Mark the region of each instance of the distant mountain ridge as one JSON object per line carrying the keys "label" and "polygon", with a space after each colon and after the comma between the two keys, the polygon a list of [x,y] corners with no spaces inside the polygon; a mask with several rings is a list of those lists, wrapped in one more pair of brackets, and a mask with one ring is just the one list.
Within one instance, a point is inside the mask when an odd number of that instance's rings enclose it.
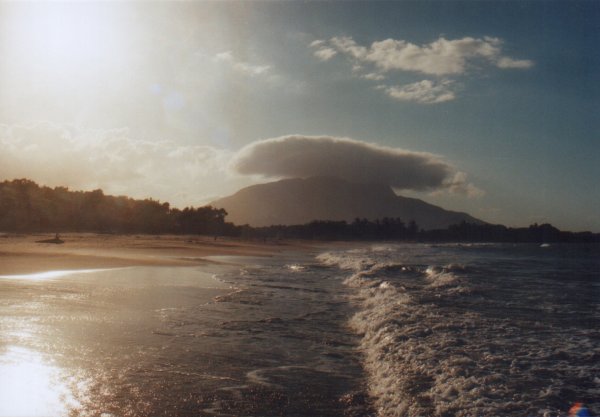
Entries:
{"label": "distant mountain ridge", "polygon": [[413,219],[420,228],[427,230],[442,228],[463,222],[475,224],[486,223],[465,213],[446,210],[418,199],[399,196],[395,194],[389,186],[382,184],[363,184],[351,183],[341,179],[328,177],[312,177],[303,179],[286,179],[274,182],[246,187],[232,195],[212,202],[213,207],[225,209],[228,213],[227,220],[239,225],[246,224],[256,227],[276,225],[288,225],[305,224],[315,220],[344,220],[350,222],[357,218],[372,220],[387,218],[399,218],[407,223]]}

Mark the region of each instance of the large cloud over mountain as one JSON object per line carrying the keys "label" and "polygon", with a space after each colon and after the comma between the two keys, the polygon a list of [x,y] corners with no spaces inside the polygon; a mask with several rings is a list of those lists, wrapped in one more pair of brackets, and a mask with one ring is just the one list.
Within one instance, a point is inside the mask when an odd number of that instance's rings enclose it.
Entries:
{"label": "large cloud over mountain", "polygon": [[466,176],[436,155],[377,145],[352,139],[327,136],[313,136],[289,135],[255,142],[243,148],[237,153],[232,162],[233,169],[240,174],[280,178],[323,176],[329,176],[362,183],[385,183],[397,189],[414,190],[419,191],[445,189],[455,192],[471,193],[476,189],[466,182]]}

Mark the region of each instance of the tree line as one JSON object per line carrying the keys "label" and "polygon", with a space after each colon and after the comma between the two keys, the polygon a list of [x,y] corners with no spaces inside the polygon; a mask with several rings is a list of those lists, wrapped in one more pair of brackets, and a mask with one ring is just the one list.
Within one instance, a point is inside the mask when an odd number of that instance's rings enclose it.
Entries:
{"label": "tree line", "polygon": [[387,218],[371,220],[357,218],[353,222],[316,220],[303,225],[277,225],[266,227],[253,227],[246,225],[235,225],[226,221],[227,211],[209,206],[200,207],[172,208],[170,204],[151,199],[136,200],[129,197],[105,195],[102,190],[84,191],[72,191],[65,187],[54,187],[40,186],[27,178],[0,182],[0,232],[81,232],[173,234],[186,234],[217,235],[256,239],[366,240],[389,240],[454,242],[600,242],[600,235],[587,232],[575,233],[561,231],[549,224],[535,224],[525,228],[511,228],[501,225],[462,223],[438,230],[421,230],[413,220],[406,222],[398,218]]}
{"label": "tree line", "polygon": [[145,233],[228,234],[235,226],[225,222],[226,210],[209,207],[187,207],[182,210],[171,207],[169,203],[164,203],[151,199],[136,200],[125,196],[117,196],[105,195],[101,189],[90,191],[71,191],[66,187],[52,187],[40,186],[31,180],[23,179],[0,182],[0,231],[11,232],[96,232],[119,233]]}
{"label": "tree line", "polygon": [[406,224],[401,219],[385,218],[380,220],[370,221],[363,219],[357,219],[350,223],[343,221],[315,221],[304,225],[290,226],[274,226],[252,229],[251,233],[261,236],[284,238],[335,240],[385,240],[431,242],[502,242],[525,243],[577,243],[600,243],[600,233],[582,232],[577,233],[561,231],[549,224],[534,224],[528,227],[512,228],[501,225],[462,223],[450,226],[446,229],[426,230],[420,230],[415,222],[411,221]]}

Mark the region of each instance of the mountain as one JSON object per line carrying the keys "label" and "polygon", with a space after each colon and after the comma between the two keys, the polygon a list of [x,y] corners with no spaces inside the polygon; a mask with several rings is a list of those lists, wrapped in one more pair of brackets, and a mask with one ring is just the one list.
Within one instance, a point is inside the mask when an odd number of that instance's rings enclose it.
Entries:
{"label": "mountain", "polygon": [[485,223],[465,213],[449,211],[418,199],[399,196],[395,194],[389,186],[380,184],[358,184],[335,178],[325,177],[314,177],[303,179],[286,179],[274,182],[247,187],[230,196],[211,202],[212,207],[225,209],[228,213],[227,220],[239,225],[246,224],[257,227],[261,226],[306,224],[314,220],[344,220],[351,222],[358,217],[370,220],[388,218],[400,218],[407,223],[413,219],[420,228],[427,230],[447,227],[464,221],[468,223],[483,224]]}

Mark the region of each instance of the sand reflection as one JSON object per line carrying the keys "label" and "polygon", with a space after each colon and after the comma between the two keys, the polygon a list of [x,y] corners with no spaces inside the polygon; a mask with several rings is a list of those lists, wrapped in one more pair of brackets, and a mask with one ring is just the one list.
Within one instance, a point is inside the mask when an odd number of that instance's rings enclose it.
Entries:
{"label": "sand reflection", "polygon": [[29,349],[11,345],[0,357],[0,417],[32,417],[63,416],[78,406],[64,373],[60,368],[51,363],[40,353]]}

